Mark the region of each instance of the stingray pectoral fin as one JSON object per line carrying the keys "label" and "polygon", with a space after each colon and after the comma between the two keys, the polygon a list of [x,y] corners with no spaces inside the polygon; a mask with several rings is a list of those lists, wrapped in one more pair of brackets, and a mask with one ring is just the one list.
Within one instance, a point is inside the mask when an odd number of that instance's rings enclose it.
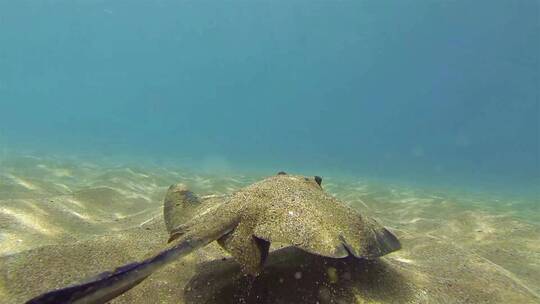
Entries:
{"label": "stingray pectoral fin", "polygon": [[376,232],[375,231],[377,241],[379,244],[380,251],[381,255],[384,255],[392,252],[401,249],[401,244],[397,237],[392,233],[390,231],[383,227],[383,228]]}
{"label": "stingray pectoral fin", "polygon": [[395,235],[386,228],[373,219],[366,217],[362,217],[357,215],[355,219],[348,221],[349,225],[341,230],[340,240],[341,239],[343,244],[351,254],[357,257],[368,258],[376,258],[401,249],[401,243]]}
{"label": "stingray pectoral fin", "polygon": [[254,229],[254,235],[271,243],[275,242],[296,247],[311,253],[334,258],[341,258],[351,255],[364,258],[375,258],[400,249],[401,245],[395,236],[385,228],[374,220],[363,216],[355,210],[336,200],[329,199],[325,200],[297,201],[293,204],[280,205],[276,204],[269,207],[266,212],[259,219]]}
{"label": "stingray pectoral fin", "polygon": [[188,222],[192,216],[196,213],[196,209],[201,205],[201,200],[183,184],[179,183],[180,184],[171,185],[168,190],[165,196],[163,213],[167,231],[170,233],[172,229],[183,223]]}

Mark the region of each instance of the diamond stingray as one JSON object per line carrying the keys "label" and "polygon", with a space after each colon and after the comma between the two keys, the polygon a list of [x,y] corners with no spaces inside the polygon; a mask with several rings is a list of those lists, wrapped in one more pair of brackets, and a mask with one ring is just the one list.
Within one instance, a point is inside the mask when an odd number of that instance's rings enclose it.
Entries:
{"label": "diamond stingray", "polygon": [[84,283],[48,292],[33,299],[27,303],[103,303],[123,293],[138,284],[156,270],[181,257],[216,240],[241,266],[245,273],[255,276],[261,271],[270,248],[270,243],[278,243],[284,246],[293,246],[310,253],[333,258],[340,258],[352,255],[359,258],[373,259],[399,249],[401,244],[394,235],[374,220],[360,214],[355,210],[328,194],[322,189],[320,177],[309,178],[280,172],[275,176],[270,177],[223,197],[199,197],[180,184],[171,186],[166,195],[164,203],[164,216],[167,229],[170,235],[168,248],[156,255],[143,261],[122,266],[111,272],[102,273]]}

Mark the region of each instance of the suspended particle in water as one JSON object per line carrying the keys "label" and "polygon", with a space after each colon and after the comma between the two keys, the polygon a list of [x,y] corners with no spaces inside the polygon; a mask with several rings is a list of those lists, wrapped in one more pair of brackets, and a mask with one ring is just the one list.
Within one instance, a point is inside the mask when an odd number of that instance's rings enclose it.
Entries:
{"label": "suspended particle in water", "polygon": [[331,291],[327,288],[325,287],[321,287],[318,292],[319,299],[321,304],[324,303],[331,303],[332,301],[332,295]]}
{"label": "suspended particle in water", "polygon": [[338,279],[338,274],[337,269],[333,267],[329,267],[328,269],[327,267],[327,274],[329,283],[333,284],[337,283],[339,278]]}

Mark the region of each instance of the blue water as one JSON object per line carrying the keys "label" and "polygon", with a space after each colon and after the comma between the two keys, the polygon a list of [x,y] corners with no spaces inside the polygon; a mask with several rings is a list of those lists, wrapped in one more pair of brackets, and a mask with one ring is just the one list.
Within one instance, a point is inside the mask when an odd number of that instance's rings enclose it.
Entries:
{"label": "blue water", "polygon": [[22,153],[84,155],[88,157],[136,157],[159,162],[174,161],[234,169],[289,170],[317,172],[322,175],[350,175],[415,184],[536,196],[540,195],[540,108],[539,103],[540,63],[540,2],[534,0],[516,1],[252,1],[76,1],[68,0],[18,1],[0,0],[0,143],[3,153]]}

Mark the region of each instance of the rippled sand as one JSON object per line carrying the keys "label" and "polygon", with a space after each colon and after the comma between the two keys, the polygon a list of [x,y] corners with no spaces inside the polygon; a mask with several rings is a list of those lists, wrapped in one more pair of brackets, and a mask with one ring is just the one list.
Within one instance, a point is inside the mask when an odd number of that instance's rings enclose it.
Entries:
{"label": "rippled sand", "polygon": [[[396,233],[402,241],[403,249],[376,261],[349,259],[326,259],[289,248],[275,251],[270,255],[265,272],[251,285],[241,274],[238,267],[219,246],[213,244],[158,272],[132,290],[111,302],[116,303],[236,303],[245,298],[250,303],[540,303],[540,217],[539,202],[525,202],[450,193],[438,193],[351,180],[338,180],[328,177],[322,182],[325,189],[367,214],[374,216]],[[26,157],[1,162],[0,170],[0,303],[20,303],[42,292],[72,283],[130,261],[142,259],[158,251],[167,239],[162,217],[162,199],[169,184],[181,181],[189,185],[199,194],[219,194],[231,192],[256,180],[257,176],[196,174],[184,169],[104,166],[77,161],[55,160]]]}

